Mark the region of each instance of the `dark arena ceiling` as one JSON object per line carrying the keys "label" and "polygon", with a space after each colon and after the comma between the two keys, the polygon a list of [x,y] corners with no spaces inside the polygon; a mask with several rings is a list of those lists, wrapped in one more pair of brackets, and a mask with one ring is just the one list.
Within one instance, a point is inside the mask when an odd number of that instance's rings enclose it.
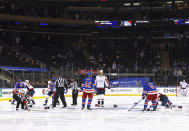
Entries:
{"label": "dark arena ceiling", "polygon": [[[133,30],[143,30],[151,32],[156,31],[169,31],[173,30],[176,32],[184,32],[189,30],[189,0],[34,0],[30,1],[26,0],[0,0],[5,2],[10,5],[13,3],[18,9],[22,9],[19,12],[13,11],[4,10],[0,12],[0,25],[1,29],[18,30],[41,31],[61,33],[65,33],[69,34],[76,33],[91,35],[95,35],[106,30],[97,29],[96,26],[102,22],[100,21],[110,21],[117,22],[120,26],[122,22],[126,22],[126,24],[131,24],[130,26],[124,27],[114,28],[113,29],[108,27],[108,29],[113,30],[113,32],[126,32],[128,31],[133,32]],[[31,12],[34,8],[38,15],[31,15],[27,13],[27,11]],[[38,12],[44,13],[47,9],[48,16],[42,15]],[[40,23],[44,23],[48,26],[44,27],[38,26]],[[54,11],[57,12],[59,16],[50,13]],[[76,20],[76,15],[79,15],[79,19]],[[178,24],[183,25],[178,27]]]}

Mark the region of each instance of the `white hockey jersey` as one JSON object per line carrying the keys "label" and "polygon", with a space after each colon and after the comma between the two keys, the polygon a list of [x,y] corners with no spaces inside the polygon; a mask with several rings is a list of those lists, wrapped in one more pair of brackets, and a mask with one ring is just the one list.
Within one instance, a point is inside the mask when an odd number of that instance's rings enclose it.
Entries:
{"label": "white hockey jersey", "polygon": [[55,92],[56,90],[55,86],[55,82],[49,81],[48,82],[48,91],[52,91]]}
{"label": "white hockey jersey", "polygon": [[95,79],[96,88],[104,88],[109,86],[109,83],[106,76],[103,76],[97,75]]}
{"label": "white hockey jersey", "polygon": [[33,90],[34,88],[30,83],[26,83],[26,81],[24,84],[27,88],[29,90]]}
{"label": "white hockey jersey", "polygon": [[187,85],[188,87],[189,85],[187,82],[183,81],[182,82],[181,80],[180,85],[182,89],[186,89]]}

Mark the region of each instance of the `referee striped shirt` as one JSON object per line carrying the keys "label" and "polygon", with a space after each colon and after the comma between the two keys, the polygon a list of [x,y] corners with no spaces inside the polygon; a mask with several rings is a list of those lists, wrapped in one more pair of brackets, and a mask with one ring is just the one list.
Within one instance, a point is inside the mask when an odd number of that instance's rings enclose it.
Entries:
{"label": "referee striped shirt", "polygon": [[56,88],[67,88],[68,87],[68,83],[67,82],[64,78],[60,77],[56,80],[55,84],[56,82]]}

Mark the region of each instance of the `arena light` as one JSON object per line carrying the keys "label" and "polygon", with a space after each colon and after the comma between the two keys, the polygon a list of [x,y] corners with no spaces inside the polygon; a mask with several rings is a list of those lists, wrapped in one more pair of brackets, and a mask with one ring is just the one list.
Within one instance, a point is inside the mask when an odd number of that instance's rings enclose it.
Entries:
{"label": "arena light", "polygon": [[21,24],[19,22],[15,22],[16,25]]}
{"label": "arena light", "polygon": [[131,6],[131,3],[124,3],[124,6]]}
{"label": "arena light", "polygon": [[150,22],[149,21],[145,21],[141,20],[142,21],[135,21],[135,25],[134,23],[135,27],[137,24],[149,24]]}
{"label": "arena light", "polygon": [[183,1],[175,1],[176,4],[183,3]]}
{"label": "arena light", "polygon": [[101,2],[107,2],[109,0],[101,0]]}
{"label": "arena light", "polygon": [[141,4],[139,3],[133,3],[134,6],[139,6]]}
{"label": "arena light", "polygon": [[167,4],[172,4],[172,1],[168,1]]}
{"label": "arena light", "polygon": [[189,24],[189,20],[187,20],[186,19],[185,24]]}
{"label": "arena light", "polygon": [[47,26],[49,24],[47,23],[40,23],[40,26]]}

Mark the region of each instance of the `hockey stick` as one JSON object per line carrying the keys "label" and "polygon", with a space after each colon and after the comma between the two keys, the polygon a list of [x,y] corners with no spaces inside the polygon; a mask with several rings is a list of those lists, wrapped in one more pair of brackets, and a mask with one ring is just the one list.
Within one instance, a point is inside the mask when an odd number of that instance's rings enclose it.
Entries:
{"label": "hockey stick", "polygon": [[134,106],[127,111],[130,111],[142,101],[144,99],[140,99],[138,102],[133,105]]}

